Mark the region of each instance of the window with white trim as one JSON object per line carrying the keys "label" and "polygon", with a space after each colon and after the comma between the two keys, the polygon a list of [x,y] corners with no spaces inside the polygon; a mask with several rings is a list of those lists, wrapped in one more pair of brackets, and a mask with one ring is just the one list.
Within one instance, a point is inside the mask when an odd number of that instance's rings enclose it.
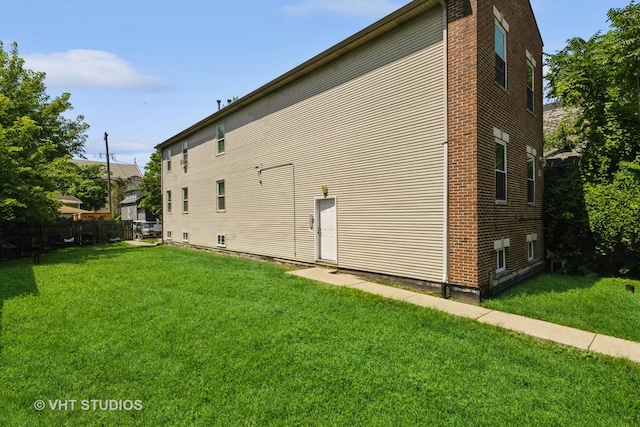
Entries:
{"label": "window with white trim", "polygon": [[217,126],[217,153],[215,154],[219,155],[224,154],[225,150],[225,124],[223,123]]}
{"label": "window with white trim", "polygon": [[509,141],[509,135],[501,130],[494,128],[495,146],[495,200],[498,202],[507,202],[507,144]]}
{"label": "window with white trim", "polygon": [[527,157],[527,202],[530,204],[535,204],[535,158],[532,154],[528,154]]}
{"label": "window with white trim", "polygon": [[166,190],[166,208],[167,214],[171,214],[172,210],[172,193],[169,189],[167,192]]}
{"label": "window with white trim", "polygon": [[172,162],[172,152],[171,148],[168,148],[165,152],[167,164],[167,172],[171,172]]}
{"label": "window with white trim", "polygon": [[495,80],[501,87],[506,88],[506,32],[498,22],[495,22]]}
{"label": "window with white trim", "polygon": [[170,230],[166,230],[166,239],[168,240],[172,240],[172,231]]}
{"label": "window with white trim", "polygon": [[182,241],[184,242],[188,242],[189,240],[189,232],[187,231],[183,231],[182,234]]}
{"label": "window with white trim", "polygon": [[188,163],[188,142],[186,141],[182,143],[182,157],[181,164],[185,172],[187,171]]}
{"label": "window with white trim", "polygon": [[189,211],[188,198],[189,197],[188,192],[188,187],[184,187],[186,188],[182,188],[182,197],[183,209],[183,213],[187,213]]}
{"label": "window with white trim", "polygon": [[226,247],[226,234],[217,233],[217,246],[220,247]]}
{"label": "window with white trim", "polygon": [[494,241],[494,249],[496,253],[496,273],[500,273],[506,271],[506,250],[510,245],[510,238],[500,239],[501,240]]}
{"label": "window with white trim", "polygon": [[527,108],[530,112],[534,112],[534,77],[535,73],[533,64],[527,60]]}
{"label": "window with white trim", "polygon": [[225,186],[225,182],[226,181],[222,180],[216,182],[217,200],[217,211],[221,212],[226,210],[226,201]]}
{"label": "window with white trim", "polygon": [[527,251],[528,261],[534,261],[535,259],[535,248],[536,242],[538,238],[536,233],[531,234],[527,235]]}
{"label": "window with white trim", "polygon": [[493,10],[495,18],[494,31],[495,71],[495,81],[502,87],[506,89],[507,87],[507,34],[509,30],[509,26],[501,12],[494,6]]}

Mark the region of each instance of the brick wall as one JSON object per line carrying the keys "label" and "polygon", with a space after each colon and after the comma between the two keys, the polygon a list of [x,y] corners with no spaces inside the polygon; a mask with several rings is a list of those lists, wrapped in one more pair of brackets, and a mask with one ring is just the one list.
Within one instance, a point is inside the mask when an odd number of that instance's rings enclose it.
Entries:
{"label": "brick wall", "polygon": [[[449,88],[450,212],[450,282],[459,285],[484,287],[489,284],[489,273],[496,271],[496,254],[493,241],[507,238],[511,240],[506,252],[506,271],[503,277],[535,265],[544,259],[542,216],[542,179],[539,159],[543,151],[542,124],[542,44],[531,8],[528,0],[458,1],[449,1],[448,57],[449,69]],[[494,26],[496,21],[494,6],[508,25],[507,40],[507,90],[495,82]],[[495,139],[494,132],[496,128],[510,136],[507,145],[507,203],[495,202]],[[535,170],[536,199],[534,205],[527,204],[527,145],[536,151]],[[534,112],[527,110],[527,50],[535,61]],[[527,235],[537,234],[534,263],[527,259]]]}

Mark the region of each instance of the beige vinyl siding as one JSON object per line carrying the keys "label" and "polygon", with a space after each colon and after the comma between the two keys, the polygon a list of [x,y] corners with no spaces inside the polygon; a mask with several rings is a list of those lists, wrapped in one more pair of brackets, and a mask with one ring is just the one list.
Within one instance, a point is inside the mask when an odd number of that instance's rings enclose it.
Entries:
{"label": "beige vinyl siding", "polygon": [[[185,174],[174,156],[173,171],[163,177],[164,189],[178,194],[181,187],[189,187],[189,214],[172,213],[163,219],[169,230],[189,230],[189,244],[216,247],[216,233],[227,233],[227,250],[258,254],[310,262],[315,261],[315,233],[308,230],[308,216],[314,213],[314,198],[322,196],[321,186],[327,184],[330,196],[337,196],[338,263],[340,267],[435,281],[441,281],[443,264],[443,196],[445,82],[442,8],[436,8],[304,77],[222,119],[226,125],[225,155],[215,157],[215,123],[190,137],[189,168]],[[224,179],[226,188],[226,213],[216,213],[216,181]],[[286,165],[265,171],[259,176],[258,169]]]}

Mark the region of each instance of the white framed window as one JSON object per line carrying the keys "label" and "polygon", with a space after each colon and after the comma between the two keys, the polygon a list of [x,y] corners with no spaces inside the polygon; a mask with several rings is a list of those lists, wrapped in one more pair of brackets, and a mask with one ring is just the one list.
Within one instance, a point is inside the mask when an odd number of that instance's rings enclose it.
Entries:
{"label": "white framed window", "polygon": [[495,80],[502,88],[507,89],[507,34],[509,30],[509,26],[500,11],[494,6],[493,10],[496,20],[495,19],[494,30],[495,36],[494,40],[495,62]]}
{"label": "white framed window", "polygon": [[226,234],[220,233],[218,233],[217,236],[217,246],[220,247],[226,247]]}
{"label": "white framed window", "polygon": [[224,154],[225,150],[225,124],[223,123],[217,126],[217,150],[216,154],[219,155]]}
{"label": "white framed window", "polygon": [[182,157],[181,164],[185,172],[187,171],[188,163],[188,142],[186,141],[182,143]]}
{"label": "white framed window", "polygon": [[507,202],[507,144],[509,140],[509,135],[494,127],[495,147],[495,198],[496,202]]}
{"label": "white framed window", "polygon": [[171,190],[167,190],[169,191],[166,191],[166,208],[167,214],[171,214],[172,210],[172,194]]}
{"label": "white framed window", "polygon": [[527,108],[530,112],[534,112],[534,80],[535,76],[534,67],[531,62],[527,61]]}
{"label": "white framed window", "polygon": [[168,240],[172,240],[172,231],[170,230],[166,230],[166,239]]}
{"label": "white framed window", "polygon": [[527,156],[527,200],[528,204],[535,204],[535,157],[529,153]]}
{"label": "white framed window", "polygon": [[534,261],[536,256],[535,251],[536,242],[538,238],[537,233],[535,233],[527,235],[527,251],[528,261]]}
{"label": "white framed window", "polygon": [[502,272],[506,270],[506,250],[505,248],[501,248],[496,251],[497,261],[496,272],[498,273]]}
{"label": "white framed window", "polygon": [[187,213],[189,211],[188,196],[189,198],[188,187],[184,187],[183,189],[182,187],[182,199],[183,209],[183,213]]}
{"label": "white framed window", "polygon": [[167,172],[171,172],[172,164],[172,153],[171,148],[168,148],[165,152],[166,159],[167,163]]}
{"label": "white framed window", "polygon": [[506,257],[507,253],[507,249],[510,245],[510,238],[500,239],[501,240],[494,241],[494,249],[496,253],[496,273],[500,273],[506,271],[506,264],[507,260]]}
{"label": "white framed window", "polygon": [[216,182],[217,202],[216,200],[217,207],[217,211],[220,212],[224,212],[226,209],[226,199],[225,186],[225,182],[226,181],[222,180]]}
{"label": "white framed window", "polygon": [[189,232],[187,231],[183,231],[182,234],[182,241],[184,242],[188,242],[189,240]]}
{"label": "white framed window", "polygon": [[526,50],[527,66],[526,70],[527,86],[527,108],[530,112],[534,113],[535,103],[535,79],[536,61],[528,50]]}
{"label": "white framed window", "polygon": [[499,22],[495,22],[495,81],[502,87],[506,89],[506,74],[507,70],[506,53],[506,32]]}

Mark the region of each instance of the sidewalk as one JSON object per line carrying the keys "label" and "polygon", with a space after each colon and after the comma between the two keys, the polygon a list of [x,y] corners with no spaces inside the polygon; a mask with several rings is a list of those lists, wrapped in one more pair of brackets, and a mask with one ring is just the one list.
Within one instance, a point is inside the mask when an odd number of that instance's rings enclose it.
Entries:
{"label": "sidewalk", "polygon": [[335,270],[317,267],[288,272],[289,274],[333,285],[353,288],[388,298],[407,302],[412,304],[445,312],[457,316],[465,317],[480,322],[519,332],[533,337],[615,357],[625,358],[640,363],[640,343],[559,325],[552,323],[488,309],[481,307],[392,287],[369,282],[353,275],[339,273]]}

